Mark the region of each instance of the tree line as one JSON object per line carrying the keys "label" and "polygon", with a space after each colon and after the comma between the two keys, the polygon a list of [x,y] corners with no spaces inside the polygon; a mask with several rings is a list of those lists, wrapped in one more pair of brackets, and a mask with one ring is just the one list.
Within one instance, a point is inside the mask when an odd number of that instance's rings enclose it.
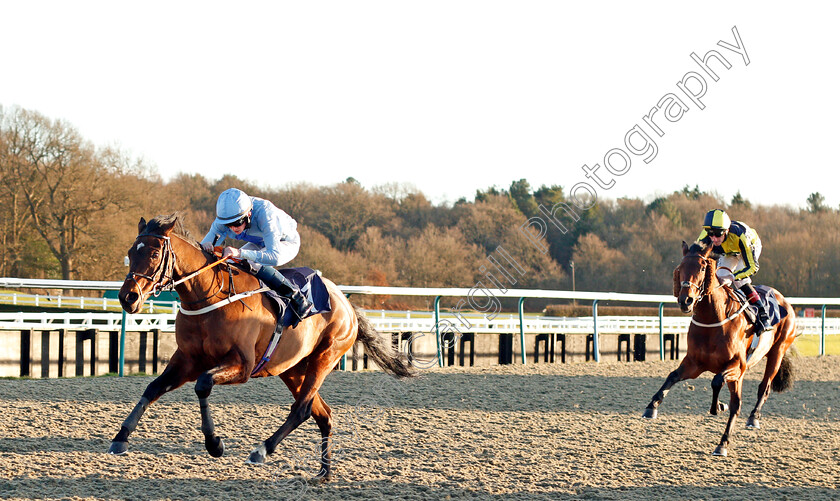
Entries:
{"label": "tree line", "polygon": [[[711,208],[723,208],[758,231],[764,245],[756,282],[772,285],[788,296],[840,296],[840,285],[830,278],[840,274],[840,212],[828,206],[817,191],[806,200],[806,209],[753,205],[738,194],[728,201],[715,194],[688,187],[648,202],[634,197],[600,201],[576,213],[554,212],[564,231],[550,225],[542,237],[543,248],[535,244],[533,218],[545,218],[545,210],[567,202],[562,185],[533,187],[524,179],[513,181],[507,188],[491,187],[477,192],[474,200],[435,204],[413,187],[391,183],[366,189],[352,178],[330,186],[295,184],[278,188],[261,186],[231,175],[213,181],[199,174],[179,174],[165,182],[152,167],[114,148],[97,147],[85,140],[71,124],[16,107],[0,110],[0,276],[39,278],[121,280],[126,274],[122,259],[135,237],[138,218],[179,211],[196,239],[201,239],[213,220],[217,195],[230,186],[269,200],[297,220],[302,241],[301,252],[289,266],[310,266],[339,284],[429,287],[495,287],[493,280],[507,287],[670,294],[673,270],[681,258],[681,242],[696,239],[704,213]],[[515,261],[516,272],[506,276],[489,259],[501,248]],[[385,306],[399,306],[400,297],[370,299]]]}

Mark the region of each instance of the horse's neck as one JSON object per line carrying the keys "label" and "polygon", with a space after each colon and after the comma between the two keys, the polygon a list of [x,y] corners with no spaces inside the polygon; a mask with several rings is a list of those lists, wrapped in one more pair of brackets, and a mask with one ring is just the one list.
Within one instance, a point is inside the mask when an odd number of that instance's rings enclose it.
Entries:
{"label": "horse's neck", "polygon": [[720,284],[714,275],[709,287],[707,298],[701,303],[703,315],[715,320],[722,320],[728,316],[731,302],[731,298],[725,287]]}
{"label": "horse's neck", "polygon": [[[252,275],[229,270],[228,265],[219,265],[198,274],[176,287],[179,296],[184,303],[206,300],[210,302],[215,302],[212,298],[254,289],[258,286],[258,280]],[[173,235],[171,239],[176,256],[175,271],[175,280],[181,279],[210,264],[216,259],[207,257],[203,251],[180,237]]]}
{"label": "horse's neck", "polygon": [[[202,250],[188,242],[183,237],[171,234],[170,239],[174,253],[176,257],[173,272],[173,280],[179,280],[195,272],[211,262]],[[218,270],[208,270],[207,272],[201,273],[178,285],[176,289],[182,302],[187,302],[197,300],[207,296],[211,292],[218,288],[220,283],[217,277]]]}

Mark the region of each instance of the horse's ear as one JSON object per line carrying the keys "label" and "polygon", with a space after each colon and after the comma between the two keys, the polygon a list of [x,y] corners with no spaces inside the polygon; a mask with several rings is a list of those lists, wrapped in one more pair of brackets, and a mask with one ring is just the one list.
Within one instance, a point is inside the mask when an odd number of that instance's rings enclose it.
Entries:
{"label": "horse's ear", "polygon": [[706,248],[702,251],[701,255],[706,258],[712,253],[713,249],[713,245],[710,244],[705,247]]}
{"label": "horse's ear", "polygon": [[673,293],[674,297],[679,297],[679,292],[681,288],[679,272],[679,267],[678,267],[674,270],[673,279]]}
{"label": "horse's ear", "polygon": [[689,250],[689,248],[686,242],[684,241],[682,241],[682,250],[683,256],[687,255]]}
{"label": "horse's ear", "polygon": [[167,235],[173,228],[177,222],[177,212],[166,219],[170,219],[169,222],[161,223],[160,228],[162,234]]}
{"label": "horse's ear", "polygon": [[138,224],[138,234],[142,233],[145,228],[146,228],[147,224],[146,219],[141,217],[141,218]]}

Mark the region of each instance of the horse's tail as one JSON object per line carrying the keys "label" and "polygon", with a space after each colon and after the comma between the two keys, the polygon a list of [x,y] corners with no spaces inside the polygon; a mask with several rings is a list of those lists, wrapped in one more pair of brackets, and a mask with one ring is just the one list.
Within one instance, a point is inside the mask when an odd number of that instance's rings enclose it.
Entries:
{"label": "horse's tail", "polygon": [[789,356],[789,353],[785,353],[782,360],[778,371],[771,383],[772,392],[780,393],[789,389],[793,386],[794,378],[794,372],[793,365]]}
{"label": "horse's tail", "polygon": [[417,375],[406,356],[396,351],[383,337],[373,326],[357,306],[353,305],[358,321],[358,334],[357,339],[363,343],[367,355],[382,369],[386,372],[398,378],[412,377]]}

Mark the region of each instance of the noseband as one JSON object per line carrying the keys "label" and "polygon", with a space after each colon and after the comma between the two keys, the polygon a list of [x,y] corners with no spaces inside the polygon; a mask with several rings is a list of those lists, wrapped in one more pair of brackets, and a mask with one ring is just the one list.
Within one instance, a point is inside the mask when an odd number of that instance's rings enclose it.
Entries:
{"label": "noseband", "polygon": [[152,234],[143,234],[138,236],[135,242],[142,237],[152,237],[161,239],[163,243],[162,246],[163,258],[151,276],[136,272],[131,271],[126,275],[126,280],[131,279],[140,291],[140,287],[135,277],[140,277],[153,282],[152,293],[153,297],[158,297],[161,292],[172,289],[174,284],[172,275],[174,267],[175,255],[171,246],[170,237],[162,235]]}

